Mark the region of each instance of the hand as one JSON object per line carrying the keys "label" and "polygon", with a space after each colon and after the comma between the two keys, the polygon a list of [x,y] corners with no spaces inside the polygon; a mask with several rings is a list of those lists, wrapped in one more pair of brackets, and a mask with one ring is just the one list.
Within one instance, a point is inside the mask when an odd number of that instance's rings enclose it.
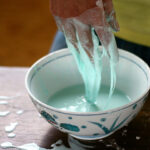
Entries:
{"label": "hand", "polygon": [[78,35],[80,41],[82,46],[90,57],[92,56],[93,44],[91,32],[91,28],[92,26],[95,30],[102,44],[108,51],[108,52],[112,58],[113,57],[110,53],[108,49],[110,49],[108,47],[111,41],[112,37],[112,33],[109,29],[110,26],[114,31],[118,31],[119,29],[118,23],[117,23],[114,9],[113,8],[112,0],[51,0],[51,8],[52,12],[55,17],[56,22],[59,29],[64,32],[67,38],[74,46],[77,50],[77,36],[75,35]]}

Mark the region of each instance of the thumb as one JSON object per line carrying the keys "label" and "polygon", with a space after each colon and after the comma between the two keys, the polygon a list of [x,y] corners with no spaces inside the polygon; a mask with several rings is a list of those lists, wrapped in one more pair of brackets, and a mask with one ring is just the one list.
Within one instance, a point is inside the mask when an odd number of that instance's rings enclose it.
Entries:
{"label": "thumb", "polygon": [[116,15],[114,10],[112,10],[110,14],[107,16],[106,15],[106,19],[111,28],[116,32],[120,30],[119,25],[116,19]]}
{"label": "thumb", "polygon": [[112,0],[103,0],[103,3],[105,14],[106,19],[112,29],[117,32],[118,30],[119,32],[119,25],[116,19],[116,15],[113,5]]}

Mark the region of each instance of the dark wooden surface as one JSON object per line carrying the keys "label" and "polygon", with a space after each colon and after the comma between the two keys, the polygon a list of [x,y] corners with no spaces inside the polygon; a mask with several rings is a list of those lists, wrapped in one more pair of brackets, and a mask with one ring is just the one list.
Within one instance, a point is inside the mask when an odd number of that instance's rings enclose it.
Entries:
{"label": "dark wooden surface", "polygon": [[[27,68],[6,68],[0,67],[0,96],[14,96],[19,95],[18,97],[8,100],[8,105],[0,105],[0,111],[5,111],[9,110],[10,114],[5,117],[0,117],[0,143],[8,141],[13,143],[15,145],[21,145],[27,143],[31,143],[33,142],[45,148],[49,148],[51,144],[61,138],[66,141],[68,135],[61,133],[55,129],[43,119],[44,118],[39,117],[38,113],[28,96],[27,92],[25,88],[24,81],[25,75],[27,71]],[[150,150],[150,97],[149,97],[143,108],[136,118],[127,126],[117,132],[111,136],[102,140],[100,146],[101,144],[101,149],[118,150]],[[12,122],[17,122],[19,123],[14,132],[17,136],[14,138],[8,138],[6,133],[4,129],[5,126],[10,124]],[[24,110],[24,113],[18,116],[15,111]]]}

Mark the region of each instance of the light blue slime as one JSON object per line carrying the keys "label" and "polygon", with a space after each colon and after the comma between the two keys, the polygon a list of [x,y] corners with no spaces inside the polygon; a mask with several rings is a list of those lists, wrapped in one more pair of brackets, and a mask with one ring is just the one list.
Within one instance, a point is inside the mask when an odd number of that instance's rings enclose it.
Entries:
{"label": "light blue slime", "polygon": [[[115,88],[116,80],[116,76],[115,67],[117,60],[118,55],[116,52],[116,44],[115,39],[113,33],[112,36],[111,41],[108,46],[108,48],[107,48],[103,46],[103,50],[100,50],[99,43],[99,41],[97,37],[94,32],[94,29],[91,29],[93,44],[94,45],[93,52],[93,57],[91,62],[91,60],[82,46],[77,35],[77,42],[78,50],[74,47],[70,41],[69,41],[66,36],[66,41],[69,49],[72,53],[74,57],[78,67],[80,73],[84,82],[85,88],[85,98],[87,102],[95,104],[100,88],[101,84],[101,76],[103,63],[102,65],[102,59],[104,55],[107,55],[106,49],[107,49],[111,57],[110,60],[111,79],[109,96],[107,101],[108,101],[113,93]],[[107,104],[109,102],[106,102],[106,103]],[[79,53],[78,51],[79,49]]]}

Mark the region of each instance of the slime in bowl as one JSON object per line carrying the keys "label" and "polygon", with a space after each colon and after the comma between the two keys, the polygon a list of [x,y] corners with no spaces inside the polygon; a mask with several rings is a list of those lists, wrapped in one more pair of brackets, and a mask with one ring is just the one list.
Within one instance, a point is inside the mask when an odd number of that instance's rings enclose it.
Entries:
{"label": "slime in bowl", "polygon": [[[117,104],[119,101],[119,97],[117,102],[115,105],[115,99],[110,99],[110,107],[101,109],[101,105],[98,111],[92,112],[79,112],[68,110],[69,109],[64,110],[50,105],[51,99],[56,97],[54,95],[59,92],[70,87],[75,87],[83,84],[83,82],[80,74],[78,71],[76,64],[72,55],[68,49],[65,49],[48,55],[44,57],[38,61],[31,67],[26,76],[26,87],[28,91],[30,97],[35,105],[37,109],[44,118],[50,123],[61,131],[66,132],[70,135],[79,139],[88,140],[93,140],[102,138],[108,136],[128,123],[133,119],[140,110],[144,103],[148,94],[150,87],[150,69],[146,63],[136,56],[128,52],[119,49],[119,62],[116,67],[117,81],[115,89],[128,96],[130,100],[123,103]],[[102,85],[106,87],[110,86],[109,68],[105,66],[107,66],[108,61],[104,58],[103,62],[102,81]],[[64,104],[64,97],[59,99],[60,106]],[[74,101],[71,100],[73,105]],[[102,91],[104,90],[102,86]],[[105,100],[104,98],[103,104]]]}

